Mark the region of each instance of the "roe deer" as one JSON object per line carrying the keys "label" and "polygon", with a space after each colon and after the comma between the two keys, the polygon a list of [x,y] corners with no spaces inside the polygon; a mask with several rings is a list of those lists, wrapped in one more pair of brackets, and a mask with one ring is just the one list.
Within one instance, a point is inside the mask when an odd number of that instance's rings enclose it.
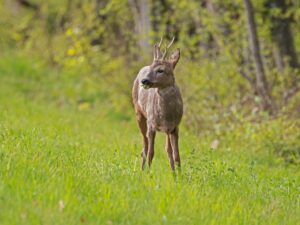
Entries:
{"label": "roe deer", "polygon": [[178,49],[168,58],[166,58],[167,52],[174,41],[174,37],[171,42],[165,49],[164,53],[161,52],[160,47],[162,43],[162,38],[159,44],[155,44],[153,49],[154,57],[152,64],[144,67],[140,70],[134,82],[132,93],[133,102],[139,127],[142,134],[144,143],[141,155],[142,157],[142,169],[144,169],[147,156],[149,169],[154,155],[154,142],[156,131],[161,131],[167,133],[166,142],[166,148],[170,163],[171,169],[174,170],[174,161],[180,169],[180,159],[178,143],[179,133],[178,127],[183,114],[183,104],[180,91],[176,84],[173,71],[180,57],[180,50]]}

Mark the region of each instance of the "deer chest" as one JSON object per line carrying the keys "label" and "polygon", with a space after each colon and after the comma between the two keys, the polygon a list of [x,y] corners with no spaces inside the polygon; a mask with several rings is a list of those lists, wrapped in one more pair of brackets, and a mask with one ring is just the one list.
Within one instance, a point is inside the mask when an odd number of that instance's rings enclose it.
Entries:
{"label": "deer chest", "polygon": [[175,98],[157,98],[153,103],[153,108],[150,109],[148,115],[148,121],[153,129],[158,130],[156,131],[170,132],[174,130],[176,126],[178,126],[181,120],[183,112],[183,106],[182,101],[180,96],[171,96]]}

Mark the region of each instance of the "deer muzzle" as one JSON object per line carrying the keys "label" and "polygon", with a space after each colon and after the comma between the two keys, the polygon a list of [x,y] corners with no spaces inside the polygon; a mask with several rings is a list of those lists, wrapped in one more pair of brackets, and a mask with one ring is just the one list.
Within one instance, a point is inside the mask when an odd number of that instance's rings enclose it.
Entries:
{"label": "deer muzzle", "polygon": [[144,89],[148,89],[151,88],[153,84],[150,80],[146,79],[144,79],[141,81],[141,85]]}

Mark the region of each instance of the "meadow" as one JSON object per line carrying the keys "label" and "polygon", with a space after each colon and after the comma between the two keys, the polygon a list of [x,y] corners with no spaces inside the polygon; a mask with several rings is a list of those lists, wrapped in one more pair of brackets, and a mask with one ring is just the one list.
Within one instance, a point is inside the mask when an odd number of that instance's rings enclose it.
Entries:
{"label": "meadow", "polygon": [[[14,53],[2,55],[0,62],[0,224],[143,224],[300,224],[300,187],[299,150],[300,137],[299,120],[291,119],[289,115],[263,121],[259,123],[245,122],[223,134],[207,133],[199,136],[187,129],[184,123],[181,127],[180,148],[182,163],[182,173],[176,176],[171,172],[164,146],[164,135],[159,134],[156,141],[155,156],[151,170],[140,171],[140,156],[142,140],[135,119],[129,96],[123,103],[128,110],[119,109],[113,104],[112,93],[116,93],[104,82],[96,84],[97,79],[90,76],[83,81],[80,71],[70,72],[49,67],[36,60]],[[217,141],[220,145],[212,146],[212,142]],[[86,98],[80,99],[87,92]],[[95,99],[91,104],[89,98]]]}

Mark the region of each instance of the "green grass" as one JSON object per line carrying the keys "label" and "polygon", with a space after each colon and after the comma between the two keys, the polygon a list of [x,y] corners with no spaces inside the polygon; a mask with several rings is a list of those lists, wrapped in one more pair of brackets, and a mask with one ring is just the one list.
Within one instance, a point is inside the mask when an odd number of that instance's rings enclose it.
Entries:
{"label": "green grass", "polygon": [[[299,150],[300,142],[298,121],[291,121],[284,118],[257,124],[245,124],[227,133],[206,135],[202,137],[197,137],[187,131],[183,123],[181,131],[180,148],[183,165],[181,175],[175,178],[169,168],[167,155],[164,149],[164,138],[161,133],[157,138],[153,166],[150,171],[140,171],[140,154],[142,141],[129,103],[123,102],[129,108],[117,109],[112,102],[111,94],[118,93],[103,84],[94,84],[100,79],[72,76],[62,71],[52,70],[19,57],[15,59],[2,57],[0,64],[0,224],[236,224],[300,224],[300,175],[299,164],[289,164],[284,155],[278,153],[283,145],[294,152]],[[215,151],[210,148],[211,142],[215,139],[220,140],[220,145]],[[294,154],[288,157],[298,157]]]}

